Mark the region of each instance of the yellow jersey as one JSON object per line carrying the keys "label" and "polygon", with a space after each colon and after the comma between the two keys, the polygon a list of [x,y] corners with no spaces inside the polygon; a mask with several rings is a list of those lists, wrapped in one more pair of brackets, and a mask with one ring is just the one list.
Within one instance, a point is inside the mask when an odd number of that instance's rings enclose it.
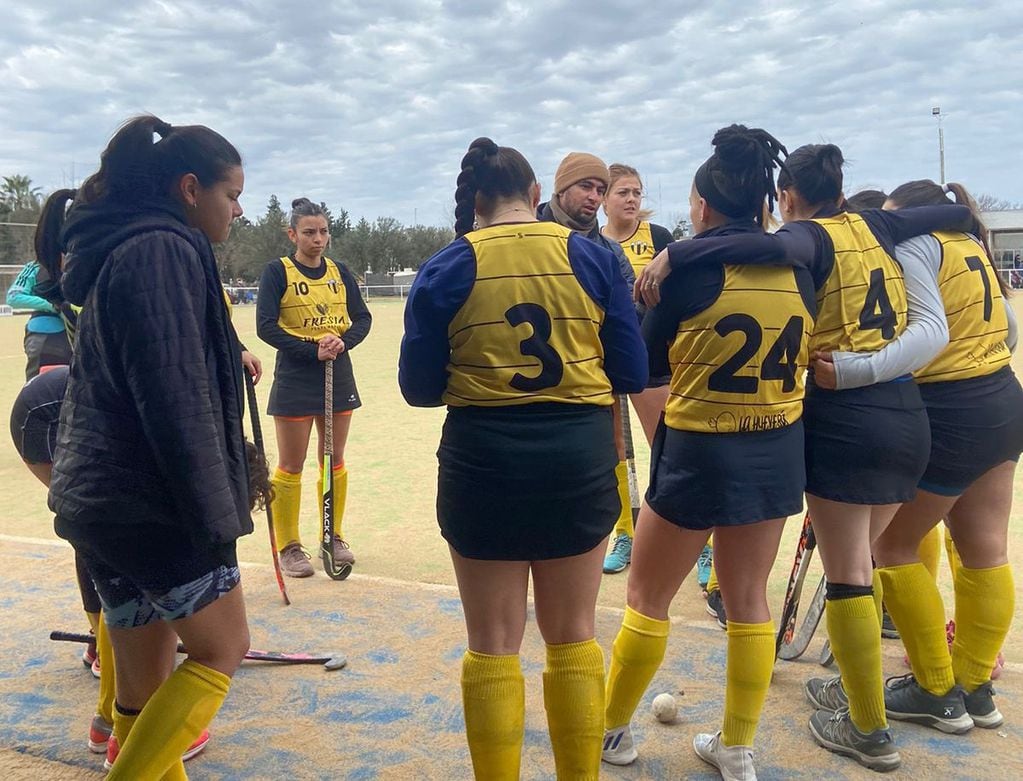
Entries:
{"label": "yellow jersey", "polygon": [[907,300],[901,267],[882,246],[861,216],[851,213],[842,213],[835,216],[813,220],[828,233],[834,248],[834,262],[832,270],[817,297],[818,310],[816,323],[810,343],[811,351],[839,351],[870,352],[879,350],[902,333],[906,325]]}
{"label": "yellow jersey", "polygon": [[287,256],[279,258],[284,268],[286,281],[285,291],[281,299],[279,325],[285,332],[309,342],[315,342],[329,334],[341,336],[352,326],[347,304],[347,292],[338,265],[329,258],[323,257],[326,269],[322,278],[315,280],[310,279],[297,268],[293,259]]}
{"label": "yellow jersey", "polygon": [[801,417],[810,336],[814,318],[802,297],[793,268],[749,265],[725,265],[723,287],[715,302],[698,314],[681,322],[667,354],[673,373],[665,413],[665,425],[678,430],[708,433],[756,432],[789,426]]}
{"label": "yellow jersey", "polygon": [[948,232],[934,232],[933,236],[941,245],[941,261],[938,282],[949,328],[949,343],[932,362],[915,373],[916,381],[924,383],[966,379],[991,374],[1009,363],[1012,355],[1004,342],[1009,330],[1002,293],[993,267],[984,249],[976,239],[964,233]]}
{"label": "yellow jersey", "polygon": [[599,333],[605,313],[583,288],[571,268],[568,245],[572,230],[551,222],[497,225],[468,233],[463,237],[472,247],[476,265],[474,286],[447,328],[450,346],[449,377],[442,401],[453,406],[501,406],[543,402],[609,405],[613,403],[611,384],[603,369],[604,352]]}
{"label": "yellow jersey", "polygon": [[635,274],[638,278],[642,271],[653,259],[655,255],[654,245],[650,223],[646,221],[641,221],[632,236],[620,242],[622,248]]}

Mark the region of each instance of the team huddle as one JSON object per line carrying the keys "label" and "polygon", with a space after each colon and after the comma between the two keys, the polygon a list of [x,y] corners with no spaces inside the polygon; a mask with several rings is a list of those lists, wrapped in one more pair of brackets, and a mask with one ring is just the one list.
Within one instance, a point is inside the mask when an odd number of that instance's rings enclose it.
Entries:
{"label": "team huddle", "polygon": [[[728,635],[721,729],[693,737],[693,750],[726,779],[755,779],[754,746],[777,650],[766,586],[787,518],[808,508],[827,579],[824,617],[839,676],[806,681],[811,740],[876,771],[894,770],[901,760],[888,719],[913,721],[953,734],[1002,725],[991,680],[1015,607],[1006,547],[1014,470],[1023,445],[1023,392],[1009,365],[1017,328],[975,208],[963,187],[919,180],[883,193],[844,197],[841,151],[831,143],[788,149],[765,130],[733,125],[715,133],[712,153],[694,174],[689,199],[694,238],[677,242],[642,209],[642,182],[636,169],[577,152],[563,159],[546,203],[527,158],[484,137],[473,141],[462,160],[455,193],[455,240],[421,265],[406,304],[397,384],[409,405],[448,407],[438,450],[437,521],[451,556],[468,632],[461,679],[466,736],[476,779],[519,779],[524,729],[525,681],[520,660],[530,579],[537,623],[546,646],[543,696],[558,779],[597,779],[602,762],[628,766],[640,755],[629,724],[667,652],[671,600],[714,542],[708,601]],[[299,534],[302,470],[314,422],[320,434],[321,549],[330,577],[345,578],[356,562],[342,529],[348,477],[343,455],[353,411],[361,405],[349,353],[369,335],[372,319],[350,269],[326,256],[330,228],[324,211],[304,197],[293,201],[288,233],[295,252],[269,262],[260,281],[256,333],[278,351],[268,410],[274,421],[279,455],[273,473],[243,435],[244,389],[263,369],[234,333],[211,244],[227,237],[244,183],[240,156],[228,141],[208,128],[139,117],[121,127],[83,187],[50,197],[35,241],[44,296],[68,322],[74,348],[70,367],[43,372],[26,386],[11,418],[18,452],[49,489],[57,533],[74,546],[85,608],[96,630],[101,689],[88,745],[107,755],[108,779],[185,779],[184,761],[201,751],[249,640],[235,541],[252,530],[251,508],[266,503],[280,572],[294,578],[314,574]],[[602,575],[628,567],[627,606],[607,667],[595,634],[595,605]],[[955,544],[955,639],[947,642],[944,607],[925,553],[941,520]],[[649,485],[641,506],[635,489],[627,397],[635,407],[651,450]],[[881,663],[881,623],[888,615],[902,637],[912,673],[884,683]],[[173,668],[179,637],[190,654]]]}

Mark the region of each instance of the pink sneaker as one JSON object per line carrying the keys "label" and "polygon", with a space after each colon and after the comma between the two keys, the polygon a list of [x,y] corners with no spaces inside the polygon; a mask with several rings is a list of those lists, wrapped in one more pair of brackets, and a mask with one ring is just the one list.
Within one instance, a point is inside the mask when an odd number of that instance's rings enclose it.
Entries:
{"label": "pink sneaker", "polygon": [[[182,754],[182,761],[188,761],[203,751],[211,738],[208,729],[204,729],[200,735],[186,751]],[[110,770],[117,757],[119,752],[119,748],[116,736],[110,735],[107,745],[106,758],[104,762],[104,769]]]}

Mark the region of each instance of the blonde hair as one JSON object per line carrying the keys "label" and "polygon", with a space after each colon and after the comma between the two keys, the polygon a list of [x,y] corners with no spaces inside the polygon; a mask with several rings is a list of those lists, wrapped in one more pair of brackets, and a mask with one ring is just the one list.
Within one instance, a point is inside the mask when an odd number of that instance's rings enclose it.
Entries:
{"label": "blonde hair", "polygon": [[[609,194],[617,180],[628,176],[635,177],[640,184],[641,190],[643,186],[642,180],[638,171],[633,167],[619,163],[614,163],[609,166],[609,182],[607,191]],[[638,212],[637,217],[640,222],[648,220],[654,214],[654,210],[643,208]]]}

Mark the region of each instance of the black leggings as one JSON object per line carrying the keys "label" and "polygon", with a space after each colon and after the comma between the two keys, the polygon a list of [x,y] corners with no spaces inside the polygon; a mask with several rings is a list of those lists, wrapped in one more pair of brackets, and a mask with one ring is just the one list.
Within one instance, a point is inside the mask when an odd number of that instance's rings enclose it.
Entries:
{"label": "black leggings", "polygon": [[76,551],[75,558],[75,562],[77,578],[83,606],[85,612],[95,614],[101,612],[101,602],[90,574],[81,556]]}

